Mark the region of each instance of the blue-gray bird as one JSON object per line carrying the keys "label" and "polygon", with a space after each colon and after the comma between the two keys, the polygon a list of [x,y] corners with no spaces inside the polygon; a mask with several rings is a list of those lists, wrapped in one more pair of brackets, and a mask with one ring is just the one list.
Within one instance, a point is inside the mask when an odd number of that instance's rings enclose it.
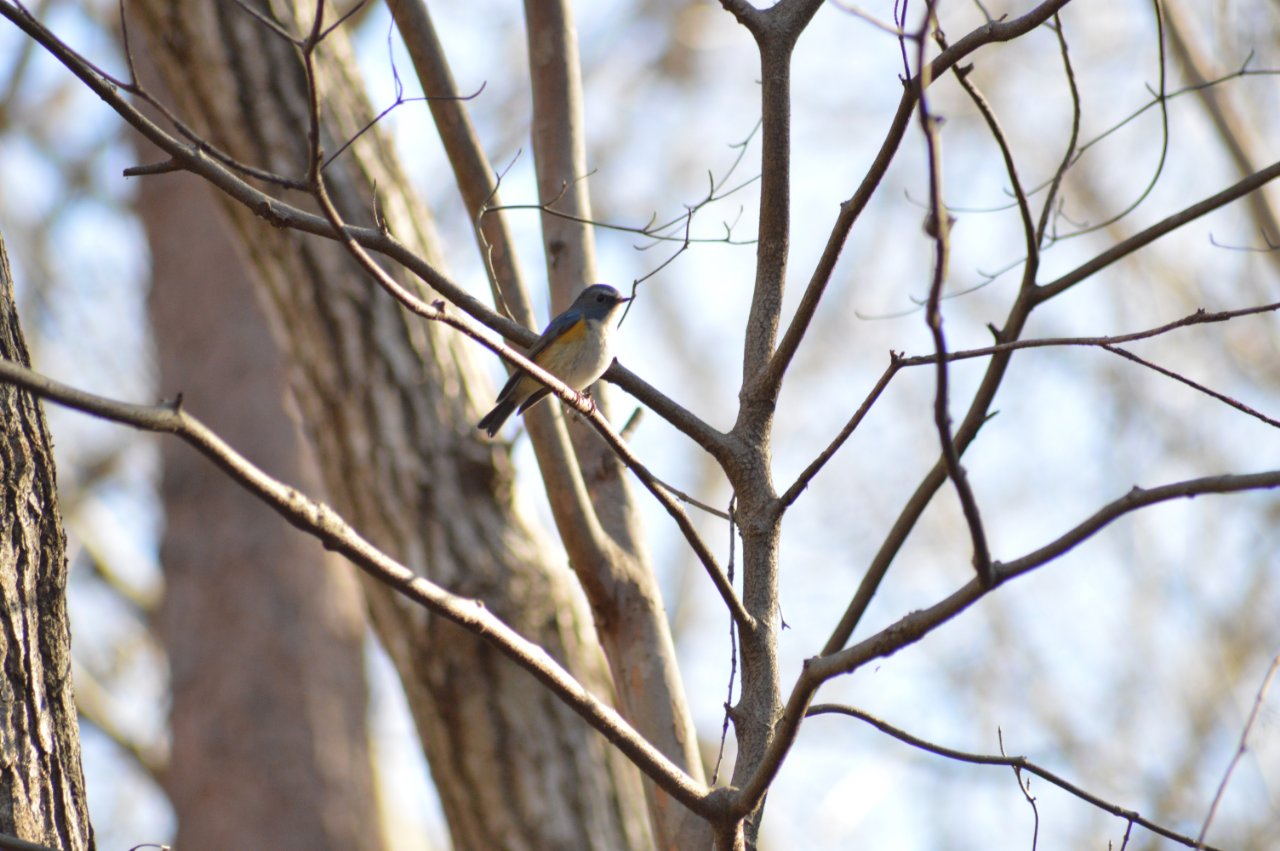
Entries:
{"label": "blue-gray bird", "polygon": [[[605,372],[613,360],[610,343],[612,331],[619,317],[619,308],[629,300],[608,284],[595,284],[584,289],[570,307],[553,319],[527,353],[527,357],[577,391],[584,391]],[[524,372],[518,370],[512,374],[500,393],[495,406],[477,425],[492,438],[513,412],[522,413],[550,394],[548,388]]]}

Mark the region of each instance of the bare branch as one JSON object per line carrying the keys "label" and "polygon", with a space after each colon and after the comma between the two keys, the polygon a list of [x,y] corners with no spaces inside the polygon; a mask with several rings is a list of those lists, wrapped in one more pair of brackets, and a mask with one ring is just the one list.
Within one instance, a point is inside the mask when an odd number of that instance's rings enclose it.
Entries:
{"label": "bare branch", "polygon": [[779,500],[780,510],[786,510],[808,486],[811,481],[840,448],[858,426],[903,364],[901,356],[896,353],[890,352],[890,363],[872,390],[859,406],[852,417],[831,442],[818,456],[797,478]]}
{"label": "bare branch", "polygon": [[[759,175],[744,180],[727,189],[724,188],[743,161],[752,139],[761,127],[759,121],[745,139],[728,145],[738,153],[719,178],[709,171],[709,184],[707,193],[696,201],[685,205],[685,212],[659,223],[656,211],[643,226],[626,225],[579,216],[556,207],[570,184],[566,182],[561,193],[555,197],[536,204],[485,204],[480,211],[481,216],[507,210],[534,210],[569,221],[615,231],[635,234],[657,243],[675,241],[683,243],[745,245],[754,244],[756,240],[734,240],[732,234],[732,225],[725,223],[726,235],[719,237],[694,237],[689,233],[692,216],[711,204],[725,199],[759,180]],[[651,249],[652,245],[635,247],[640,250]],[[673,232],[683,224],[683,233]]]}
{"label": "bare branch", "polygon": [[1195,845],[1195,840],[1150,821],[1136,812],[1107,801],[1089,792],[1023,756],[981,754],[953,749],[924,740],[853,706],[838,704],[817,704],[808,709],[807,716],[838,714],[862,720],[884,733],[908,745],[945,758],[970,764],[1006,766],[1033,774],[1097,808],[1129,822],[1137,824],[1154,833],[1189,847]]}
{"label": "bare branch", "polygon": [[1196,849],[1205,848],[1204,842],[1228,783],[1236,767],[1246,751],[1248,738],[1254,726],[1273,680],[1280,666],[1280,654],[1276,654],[1272,660],[1257,692],[1250,713],[1242,730],[1238,746],[1230,761],[1209,808],[1195,844]]}
{"label": "bare branch", "polygon": [[387,5],[403,40],[423,90],[454,96],[447,99],[429,101],[429,106],[471,220],[476,223],[476,237],[492,275],[491,283],[503,303],[520,305],[513,317],[524,324],[534,326],[533,314],[517,260],[513,238],[503,215],[486,216],[489,206],[499,204],[499,180],[483,150],[463,99],[457,99],[457,86],[425,3],[415,0],[390,0]]}
{"label": "bare branch", "polygon": [[[1117,345],[1157,337],[1178,329],[1198,325],[1226,322],[1235,318],[1280,311],[1280,301],[1246,308],[1211,312],[1200,309],[1179,319],[1146,330],[1111,336],[1090,337],[1033,338],[1001,343],[992,346],[958,351],[948,353],[947,358],[954,361],[986,356],[1023,349],[1062,346],[1098,346]],[[901,365],[906,368],[935,363],[936,355],[901,357]]]}
{"label": "bare branch", "polygon": [[1036,568],[1061,555],[1092,536],[1115,520],[1138,509],[1170,500],[1212,494],[1224,494],[1280,487],[1280,470],[1247,474],[1211,476],[1181,481],[1146,489],[1135,486],[1124,496],[1104,506],[1087,519],[1052,542],[1016,560],[996,563],[996,579],[999,584]]}
{"label": "bare branch", "polygon": [[1280,422],[1231,397],[1214,390],[1179,373],[1160,366],[1129,351],[1113,345],[1106,344],[1101,346],[1105,350],[1173,379],[1257,419],[1273,427],[1280,428]]}
{"label": "bare branch", "polygon": [[[1036,246],[1043,245],[1051,214],[1055,207],[1062,182],[1076,155],[1082,115],[1082,105],[1063,25],[1059,15],[1054,13],[1054,31],[1057,37],[1065,76],[1070,92],[1072,107],[1072,126],[1067,146],[1059,165],[1049,183],[1036,232]],[[1034,286],[1035,272],[1028,272],[1024,277],[1023,287]],[[1038,266],[1038,258],[1032,251],[1028,251],[1028,259],[1034,256]]]}
{"label": "bare branch", "polygon": [[1051,299],[1114,263],[1182,226],[1225,205],[1248,195],[1280,175],[1280,162],[1276,162],[1246,177],[1229,187],[1168,217],[1120,242],[1052,282],[1040,286],[1036,289],[1035,300],[1037,304]]}
{"label": "bare branch", "polygon": [[[1040,821],[1039,811],[1035,799],[1030,792],[1030,779],[1024,783],[1022,776],[1022,767],[1014,764],[1013,769],[1015,778],[1021,792],[1031,808],[1034,820],[1032,851],[1036,851],[1038,840]],[[998,738],[1001,756],[1005,756],[1002,730],[997,729]]]}
{"label": "bare branch", "polygon": [[[1006,172],[1009,177],[1023,227],[1026,255],[1029,261],[1038,259],[1039,238],[1031,217],[1030,207],[1010,148],[1002,127],[992,107],[973,82],[971,78],[972,65],[956,69],[955,75],[961,86],[972,100],[982,116],[1003,158]],[[935,37],[944,51],[947,45],[945,37],[939,29]],[[1034,272],[1029,275],[1034,281]]]}
{"label": "bare branch", "polygon": [[[1050,338],[1020,340],[982,348],[946,353],[940,357],[951,362],[1021,349],[1066,346],[1098,347],[1169,377],[1274,427],[1280,428],[1280,422],[1233,398],[1212,389],[1176,372],[1160,366],[1125,349],[1119,348],[1119,344],[1157,337],[1176,329],[1201,324],[1224,322],[1235,318],[1280,310],[1280,302],[1242,309],[1209,313],[1202,309],[1181,319],[1144,331],[1121,335],[1098,337]],[[940,356],[935,354],[900,358],[897,365],[904,367],[937,364]]]}
{"label": "bare branch", "polygon": [[[852,227],[878,188],[893,159],[904,136],[919,93],[918,86],[907,85],[877,155],[854,194],[842,204],[825,247],[796,310],[761,380],[775,389],[779,386],[815,314]],[[1009,21],[992,21],[968,34],[941,52],[930,64],[927,80],[935,80],[985,44],[1012,40],[1043,24],[1071,0],[1047,0],[1024,15]]]}
{"label": "bare branch", "polygon": [[484,607],[483,602],[460,597],[419,576],[372,545],[330,508],[273,478],[247,460],[183,408],[180,403],[145,406],[119,402],[69,387],[10,361],[0,360],[0,380],[22,387],[38,397],[105,419],[147,431],[173,434],[195,448],[241,486],[268,505],[292,525],[321,541],[327,548],[340,553],[368,575],[429,610],[484,639],[533,676],[631,759],[643,773],[692,811],[707,818],[712,816],[706,790],[635,732],[612,708],[585,690],[578,681],[540,647],[522,637]]}
{"label": "bare branch", "polygon": [[[308,190],[307,182],[244,171],[247,167],[228,164],[229,157],[217,153],[205,142],[184,144],[146,117],[110,81],[24,9],[0,1],[0,16],[10,21],[63,64],[114,111],[150,141],[233,200],[248,208],[273,226],[291,228],[334,240],[333,226],[323,216],[310,213],[254,188],[236,173],[243,172],[288,188]],[[366,248],[396,261],[474,319],[520,345],[530,346],[537,338],[537,333],[490,308],[383,229],[345,226],[344,235]],[[723,454],[724,436],[650,385],[615,363],[604,377],[622,387],[713,454]]]}
{"label": "bare branch", "polygon": [[[1057,539],[1018,560],[992,563],[994,585],[987,590],[976,577],[947,597],[925,609],[914,611],[853,646],[806,660],[775,729],[774,736],[754,775],[744,784],[733,805],[733,813],[749,813],[767,791],[798,734],[799,727],[818,688],[829,679],[852,672],[875,659],[887,657],[916,642],[956,616],[1003,583],[1041,567],[1100,531],[1119,517],[1143,507],[1179,498],[1280,488],[1280,469],[1252,474],[1226,475],[1193,479],[1146,489],[1137,488],[1107,505]],[[939,485],[945,478],[938,464],[930,475]]]}
{"label": "bare branch", "polygon": [[[917,65],[923,75],[919,81],[918,112],[927,150],[930,197],[929,209],[935,250],[933,275],[926,309],[926,317],[937,355],[934,419],[946,472],[954,485],[970,535],[973,547],[972,565],[985,586],[991,586],[990,556],[978,505],[964,469],[953,437],[949,407],[949,366],[945,357],[947,351],[940,306],[942,287],[947,274],[949,251],[949,217],[942,194],[941,155],[936,122],[929,110],[927,96],[929,66],[923,61],[927,44],[926,31],[934,25],[935,0],[929,0],[921,29],[917,36]],[[1017,180],[1011,160],[1007,160],[1011,176]],[[1000,138],[998,124],[993,124],[993,132]],[[988,111],[983,111],[990,123],[995,121]],[[1028,216],[1027,237],[1032,238]],[[966,88],[973,96],[977,89]],[[981,96],[974,98],[982,106]]]}

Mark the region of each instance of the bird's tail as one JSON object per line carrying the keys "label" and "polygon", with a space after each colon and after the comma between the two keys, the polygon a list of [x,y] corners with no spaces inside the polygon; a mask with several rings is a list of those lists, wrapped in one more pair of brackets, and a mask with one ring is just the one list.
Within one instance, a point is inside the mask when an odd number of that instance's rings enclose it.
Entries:
{"label": "bird's tail", "polygon": [[494,437],[497,432],[517,407],[514,399],[507,400],[503,399],[476,425],[480,429],[485,430],[490,438]]}

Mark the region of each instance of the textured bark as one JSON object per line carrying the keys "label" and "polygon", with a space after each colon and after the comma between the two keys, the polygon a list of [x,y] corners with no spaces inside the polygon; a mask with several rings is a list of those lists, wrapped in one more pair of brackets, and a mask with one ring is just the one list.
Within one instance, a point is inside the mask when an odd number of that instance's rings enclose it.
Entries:
{"label": "textured bark", "polygon": [[[426,326],[373,286],[335,243],[272,229],[242,208],[229,207],[230,219],[268,304],[300,422],[320,466],[325,496],[370,539],[421,574],[484,603],[562,662],[599,695],[612,691],[583,606],[570,577],[514,513],[511,473],[503,450],[475,439],[474,424],[493,389],[478,366],[477,350],[446,330]],[[605,742],[540,686],[482,641],[371,585],[366,591],[376,629],[400,673],[458,849],[648,847],[649,840],[638,776]],[[295,177],[305,171],[305,97],[302,67],[295,49],[233,4],[147,1],[128,7],[153,40],[160,72],[185,118],[238,159]],[[325,172],[341,214],[353,223],[369,225],[375,192],[392,233],[430,258],[430,221],[410,193],[394,158],[375,132],[365,136]],[[323,147],[333,152],[364,125],[370,115],[341,31],[325,43],[318,56],[324,114]],[[287,30],[300,31],[278,6]]]}
{"label": "textured bark", "polygon": [[[376,804],[366,725],[367,691],[363,660],[364,616],[359,590],[350,566],[292,528],[186,446],[164,440],[161,490],[167,522],[160,555],[165,568],[165,598],[156,622],[170,661],[172,759],[164,781],[178,818],[178,846],[189,851],[238,847],[367,851],[382,848],[376,820],[368,819]],[[284,405],[284,373],[266,322],[207,188],[191,176],[164,176],[142,181],[137,204],[152,248],[151,312],[163,395],[184,394],[184,405],[246,454],[280,477],[314,486],[315,474],[302,457],[302,443]],[[144,161],[156,157],[149,146],[139,145]]]}
{"label": "textured bark", "polygon": [[[30,395],[8,384],[0,385],[0,667],[0,820],[0,832],[67,851],[94,848],[81,767],[78,724],[71,679],[70,637],[65,596],[67,573],[65,541],[57,499],[52,446],[41,408]],[[29,365],[29,356],[18,322],[7,254],[0,237],[0,358]]]}

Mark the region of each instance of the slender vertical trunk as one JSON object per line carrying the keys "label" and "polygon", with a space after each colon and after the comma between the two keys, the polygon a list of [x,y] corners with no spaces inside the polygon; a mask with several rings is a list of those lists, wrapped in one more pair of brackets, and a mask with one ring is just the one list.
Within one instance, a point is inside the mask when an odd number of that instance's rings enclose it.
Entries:
{"label": "slender vertical trunk", "polygon": [[[67,851],[94,848],[82,775],[78,722],[71,681],[70,635],[66,605],[67,564],[50,438],[40,405],[27,393],[7,384],[0,386],[0,671],[0,740],[4,742],[0,771],[0,832]],[[0,357],[29,366],[29,357],[17,317],[7,254],[0,236]]]}

